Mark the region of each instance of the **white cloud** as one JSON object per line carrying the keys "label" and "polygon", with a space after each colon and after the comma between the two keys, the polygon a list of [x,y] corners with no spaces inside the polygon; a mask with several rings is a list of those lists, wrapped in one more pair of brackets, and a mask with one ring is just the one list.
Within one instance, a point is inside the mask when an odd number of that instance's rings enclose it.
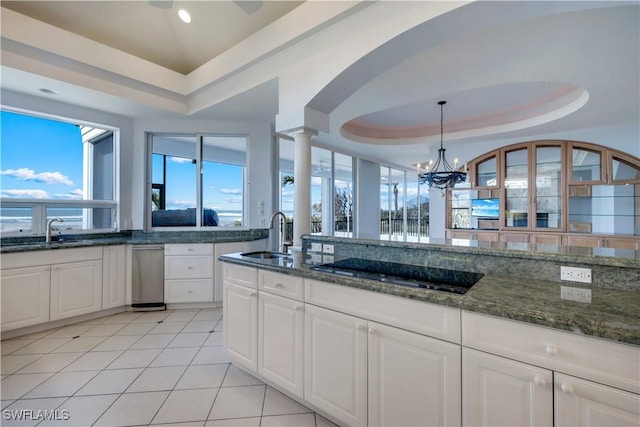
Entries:
{"label": "white cloud", "polygon": [[240,197],[228,197],[224,198],[225,201],[232,204],[238,204],[242,203],[242,198]]}
{"label": "white cloud", "polygon": [[224,194],[233,195],[241,195],[242,193],[242,189],[231,189],[223,188],[218,191]]}
{"label": "white cloud", "polygon": [[11,169],[0,171],[0,175],[6,175],[21,180],[32,181],[49,184],[57,184],[74,185],[72,181],[66,176],[59,172],[45,172],[37,173],[33,170],[28,168],[20,168],[18,169]]}
{"label": "white cloud", "polygon": [[47,192],[43,190],[33,189],[13,189],[15,190],[7,189],[3,189],[1,192],[3,196],[7,197],[20,198],[32,198],[41,199],[50,198]]}
{"label": "white cloud", "polygon": [[83,198],[83,190],[81,189],[76,189],[67,193],[61,194],[56,194],[53,198],[61,199],[82,200]]}

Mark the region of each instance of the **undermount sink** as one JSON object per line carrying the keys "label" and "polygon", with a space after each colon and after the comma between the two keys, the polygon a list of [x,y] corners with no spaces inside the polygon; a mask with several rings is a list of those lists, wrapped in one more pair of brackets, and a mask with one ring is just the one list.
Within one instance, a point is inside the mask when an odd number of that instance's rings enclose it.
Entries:
{"label": "undermount sink", "polygon": [[318,265],[310,268],[313,270],[350,277],[374,280],[404,286],[449,292],[459,294],[463,294],[473,286],[484,274],[478,273],[429,267],[422,267],[392,262],[352,258],[331,263]]}
{"label": "undermount sink", "polygon": [[259,259],[271,259],[285,257],[289,254],[287,254],[268,251],[258,251],[256,252],[242,253],[241,256],[242,256]]}

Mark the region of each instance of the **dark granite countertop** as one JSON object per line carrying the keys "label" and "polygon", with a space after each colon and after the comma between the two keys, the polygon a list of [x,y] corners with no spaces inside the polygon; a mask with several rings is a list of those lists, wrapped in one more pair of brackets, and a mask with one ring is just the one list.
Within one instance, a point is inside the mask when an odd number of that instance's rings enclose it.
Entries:
{"label": "dark granite countertop", "polygon": [[487,274],[462,296],[446,292],[396,285],[372,280],[352,278],[310,269],[315,263],[311,263],[311,257],[302,253],[295,253],[287,256],[268,259],[257,259],[235,254],[224,255],[219,258],[226,262],[274,271],[341,285],[443,305],[505,318],[604,339],[640,346],[640,292],[612,289],[592,289],[592,300],[591,304],[560,300],[560,289],[561,283],[541,280]]}
{"label": "dark granite countertop", "polygon": [[226,230],[204,231],[184,231],[150,232],[135,231],[111,233],[85,234],[64,236],[64,240],[60,242],[45,243],[43,237],[33,237],[3,238],[0,247],[0,253],[28,252],[38,250],[52,250],[70,248],[127,244],[139,245],[148,244],[195,243],[221,243],[256,240],[268,238],[268,230],[257,229],[249,230]]}

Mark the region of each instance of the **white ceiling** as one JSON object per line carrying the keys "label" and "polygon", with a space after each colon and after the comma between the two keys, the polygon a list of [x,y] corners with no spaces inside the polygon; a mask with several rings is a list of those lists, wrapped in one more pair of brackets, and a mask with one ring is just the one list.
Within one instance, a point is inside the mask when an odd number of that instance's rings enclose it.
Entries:
{"label": "white ceiling", "polygon": [[[182,74],[188,74],[300,5],[302,1],[152,1],[139,0],[119,1],[3,1],[1,6],[139,57]],[[183,23],[176,14],[179,9],[187,10],[193,19],[190,24]]]}
{"label": "white ceiling", "polygon": [[[440,111],[437,101],[444,100],[445,144],[455,157],[467,158],[489,150],[497,139],[532,139],[542,135],[566,135],[581,129],[615,127],[639,129],[640,108],[640,45],[639,2],[481,2],[466,5],[418,26],[363,56],[317,94],[308,106],[330,117],[330,126],[317,137],[322,144],[343,151],[408,167],[427,160],[427,150],[433,155],[439,143]],[[83,1],[48,1],[18,2],[2,1],[2,6],[137,56],[181,74],[216,73],[208,61],[241,52],[247,39],[259,37],[294,12],[301,2],[259,2],[260,10],[248,15],[235,1],[172,2],[171,10],[149,6],[146,1],[101,2]],[[180,90],[156,103],[107,91],[96,91],[14,68],[2,67],[2,88],[33,94],[40,86],[61,88],[55,99],[79,105],[102,105],[103,110],[136,117],[189,117],[199,119],[266,120],[273,122],[278,111],[278,80],[272,78],[206,107],[183,112],[178,105],[189,102],[189,90]],[[640,139],[636,137],[616,147],[636,156],[640,155]],[[194,22],[187,27],[174,14],[182,6],[191,8]],[[16,43],[3,39],[3,53],[24,49]],[[200,89],[215,89],[217,81],[204,79]],[[289,35],[289,40],[271,48],[275,50],[301,38]],[[152,78],[173,78],[170,74]]]}

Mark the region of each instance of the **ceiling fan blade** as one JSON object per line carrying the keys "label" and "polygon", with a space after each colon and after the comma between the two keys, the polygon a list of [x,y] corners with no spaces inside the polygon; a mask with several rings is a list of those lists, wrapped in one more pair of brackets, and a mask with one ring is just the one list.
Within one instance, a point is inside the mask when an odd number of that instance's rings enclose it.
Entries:
{"label": "ceiling fan blade", "polygon": [[250,15],[258,11],[262,6],[263,0],[234,0],[234,3],[239,7],[246,13]]}
{"label": "ceiling fan blade", "polygon": [[165,9],[171,9],[173,6],[173,0],[148,0],[148,3],[150,6]]}

